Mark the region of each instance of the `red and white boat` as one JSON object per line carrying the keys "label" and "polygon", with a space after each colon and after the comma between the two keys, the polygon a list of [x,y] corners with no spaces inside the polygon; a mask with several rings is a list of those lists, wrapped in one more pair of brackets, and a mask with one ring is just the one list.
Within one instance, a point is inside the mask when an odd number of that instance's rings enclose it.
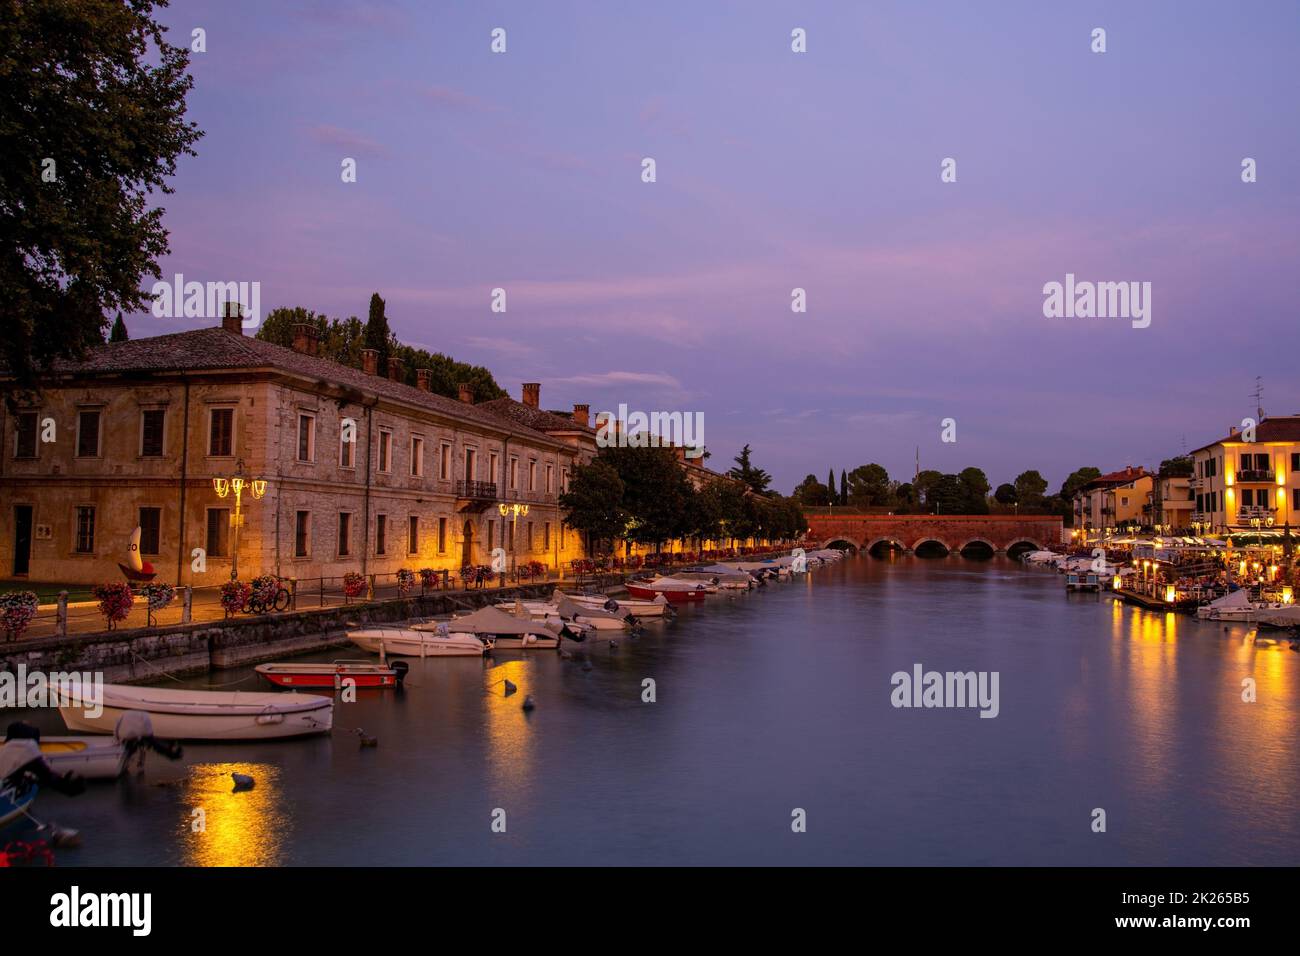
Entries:
{"label": "red and white boat", "polygon": [[254,670],[276,686],[298,688],[341,688],[344,680],[353,680],[355,686],[361,688],[375,688],[394,687],[401,683],[405,673],[394,666],[363,661],[339,660],[329,663],[268,663],[257,665]]}
{"label": "red and white boat", "polygon": [[662,577],[652,581],[644,582],[630,581],[625,584],[626,589],[631,597],[643,600],[652,600],[661,595],[670,603],[677,604],[701,602],[710,594],[716,593],[717,587],[707,582],[667,577]]}

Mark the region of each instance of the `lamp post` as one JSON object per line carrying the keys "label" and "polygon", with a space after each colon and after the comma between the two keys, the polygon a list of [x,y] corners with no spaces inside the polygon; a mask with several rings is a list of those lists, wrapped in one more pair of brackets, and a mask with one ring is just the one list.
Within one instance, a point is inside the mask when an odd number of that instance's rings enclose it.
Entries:
{"label": "lamp post", "polygon": [[509,504],[503,503],[498,504],[498,512],[504,518],[508,516],[511,517],[512,527],[511,537],[512,541],[511,555],[512,567],[517,563],[515,553],[517,549],[517,522],[520,515],[526,516],[529,512],[529,505],[517,502]]}
{"label": "lamp post", "polygon": [[242,526],[242,492],[247,489],[255,501],[264,497],[267,487],[267,480],[260,478],[246,478],[243,473],[243,462],[241,458],[237,463],[234,475],[227,477],[218,476],[212,479],[214,489],[219,498],[225,499],[233,492],[235,499],[235,509],[233,517],[234,531],[232,550],[232,561],[231,580],[237,580],[240,530]]}

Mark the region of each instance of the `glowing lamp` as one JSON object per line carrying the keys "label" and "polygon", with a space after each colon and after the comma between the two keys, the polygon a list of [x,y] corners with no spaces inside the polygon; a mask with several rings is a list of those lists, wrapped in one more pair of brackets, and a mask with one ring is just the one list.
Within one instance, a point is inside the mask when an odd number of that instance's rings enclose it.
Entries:
{"label": "glowing lamp", "polygon": [[1174,603],[1176,599],[1176,587],[1172,584],[1168,584],[1165,589],[1165,600],[1169,603]]}
{"label": "glowing lamp", "polygon": [[265,495],[267,487],[267,483],[265,479],[254,479],[251,483],[251,491],[255,499],[261,499]]}
{"label": "glowing lamp", "polygon": [[214,490],[220,498],[224,498],[228,496],[230,489],[230,484],[228,479],[221,477],[216,477],[212,478]]}

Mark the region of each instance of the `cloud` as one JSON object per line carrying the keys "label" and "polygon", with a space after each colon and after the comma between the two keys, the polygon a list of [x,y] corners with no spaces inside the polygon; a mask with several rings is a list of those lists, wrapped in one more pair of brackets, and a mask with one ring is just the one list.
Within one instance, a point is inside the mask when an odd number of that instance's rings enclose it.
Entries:
{"label": "cloud", "polygon": [[378,157],[387,157],[390,153],[384,145],[363,135],[328,124],[317,124],[307,128],[308,135],[319,144],[343,151],[350,155],[356,155]]}
{"label": "cloud", "polygon": [[419,97],[434,106],[469,112],[497,112],[502,108],[484,99],[451,87],[437,85],[420,87],[417,91]]}
{"label": "cloud", "polygon": [[556,379],[556,383],[562,383],[598,387],[604,386],[645,385],[681,389],[681,383],[673,376],[663,373],[656,373],[621,371],[611,371],[597,374],[587,374]]}

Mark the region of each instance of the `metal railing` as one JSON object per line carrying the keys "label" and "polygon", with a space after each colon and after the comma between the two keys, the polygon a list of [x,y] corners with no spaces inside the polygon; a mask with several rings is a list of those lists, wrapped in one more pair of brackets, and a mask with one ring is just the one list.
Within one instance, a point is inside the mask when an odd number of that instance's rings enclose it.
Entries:
{"label": "metal railing", "polygon": [[494,482],[482,481],[458,480],[455,489],[456,497],[464,499],[496,501],[498,495],[498,487]]}

